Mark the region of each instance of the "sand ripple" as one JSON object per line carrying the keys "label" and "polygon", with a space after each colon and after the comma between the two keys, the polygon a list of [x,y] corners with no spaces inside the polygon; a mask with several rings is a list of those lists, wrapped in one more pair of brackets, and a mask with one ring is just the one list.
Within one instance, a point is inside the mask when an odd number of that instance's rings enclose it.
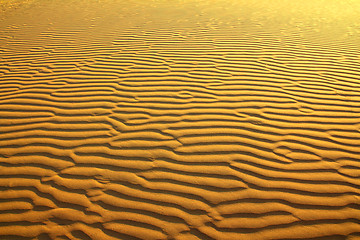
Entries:
{"label": "sand ripple", "polygon": [[360,70],[359,27],[355,9],[360,9],[360,3],[353,1],[292,1],[288,0],[266,1],[204,1],[200,0],[178,1],[70,1],[47,1],[33,0],[4,5],[0,22],[0,233],[2,239],[280,239],[360,239]]}

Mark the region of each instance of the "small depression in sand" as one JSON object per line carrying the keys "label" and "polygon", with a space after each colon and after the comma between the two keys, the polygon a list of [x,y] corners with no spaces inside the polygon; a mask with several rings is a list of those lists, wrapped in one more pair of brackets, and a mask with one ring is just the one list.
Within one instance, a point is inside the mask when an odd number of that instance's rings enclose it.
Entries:
{"label": "small depression in sand", "polygon": [[360,239],[360,1],[354,0],[273,0],[97,0],[0,0],[0,239],[86,239],[103,240],[126,239],[227,240],[310,239],[315,240]]}

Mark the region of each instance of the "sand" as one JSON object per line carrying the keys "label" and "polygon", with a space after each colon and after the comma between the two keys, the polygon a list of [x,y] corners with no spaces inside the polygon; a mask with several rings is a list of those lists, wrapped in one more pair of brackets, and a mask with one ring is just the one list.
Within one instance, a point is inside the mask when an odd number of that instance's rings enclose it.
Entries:
{"label": "sand", "polygon": [[312,0],[295,1],[289,0],[173,0],[50,0],[12,1],[1,0],[0,23],[0,239],[174,239],[178,240],[211,239],[259,240],[268,239],[360,239],[360,1]]}

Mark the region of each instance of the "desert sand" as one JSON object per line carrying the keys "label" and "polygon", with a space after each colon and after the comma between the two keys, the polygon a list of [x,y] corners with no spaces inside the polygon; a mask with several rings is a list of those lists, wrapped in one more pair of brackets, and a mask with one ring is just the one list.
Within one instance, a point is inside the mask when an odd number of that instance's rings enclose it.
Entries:
{"label": "desert sand", "polygon": [[0,0],[0,239],[145,239],[193,240],[197,239],[242,240],[285,239],[360,239],[360,1],[354,0],[273,0],[15,0]]}

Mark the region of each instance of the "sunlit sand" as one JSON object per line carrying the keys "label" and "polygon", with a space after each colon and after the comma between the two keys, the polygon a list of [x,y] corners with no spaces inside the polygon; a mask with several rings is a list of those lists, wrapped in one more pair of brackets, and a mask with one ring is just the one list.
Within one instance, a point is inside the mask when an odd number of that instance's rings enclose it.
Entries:
{"label": "sunlit sand", "polygon": [[310,0],[297,1],[287,0],[157,0],[28,0],[0,1],[0,239],[145,239],[193,240],[197,239],[242,240],[287,239],[360,239],[360,1]]}

